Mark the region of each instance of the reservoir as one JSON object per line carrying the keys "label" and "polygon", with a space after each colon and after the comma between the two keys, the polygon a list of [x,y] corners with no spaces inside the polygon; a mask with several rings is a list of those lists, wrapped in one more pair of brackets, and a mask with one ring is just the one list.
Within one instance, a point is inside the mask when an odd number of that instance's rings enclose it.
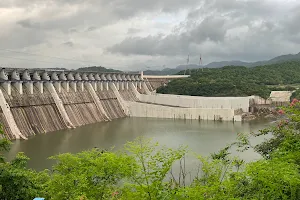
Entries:
{"label": "reservoir", "polygon": [[[234,142],[238,133],[244,133],[257,132],[261,129],[266,128],[271,124],[267,121],[237,122],[219,122],[209,121],[187,120],[158,119],[150,118],[122,118],[107,122],[102,122],[94,124],[82,126],[75,129],[71,129],[41,134],[31,137],[27,140],[20,140],[14,141],[10,151],[6,155],[10,161],[18,152],[24,152],[30,159],[28,167],[38,170],[42,170],[46,168],[50,168],[54,161],[47,159],[50,156],[68,152],[75,153],[97,147],[101,149],[108,149],[112,147],[117,150],[121,149],[127,141],[131,141],[140,136],[144,136],[150,138],[162,145],[173,148],[177,148],[181,145],[187,145],[189,150],[202,155],[207,156],[211,153],[216,152],[227,144]],[[233,155],[238,156],[247,161],[259,159],[259,155],[251,150],[242,153],[233,151]],[[251,141],[256,144],[264,140],[262,138],[255,138]],[[189,165],[192,165],[193,160],[189,160]]]}

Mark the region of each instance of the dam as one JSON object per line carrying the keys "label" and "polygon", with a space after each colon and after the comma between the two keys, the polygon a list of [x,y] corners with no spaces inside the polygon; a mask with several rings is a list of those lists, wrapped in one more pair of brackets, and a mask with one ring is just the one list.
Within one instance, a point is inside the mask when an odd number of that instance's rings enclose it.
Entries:
{"label": "dam", "polygon": [[[9,68],[2,68],[0,72],[0,122],[3,127],[5,137],[11,140],[22,139],[26,139],[35,135],[79,127],[85,125],[111,121],[117,119],[129,117],[150,118],[178,119],[191,120],[228,121],[241,121],[240,112],[248,112],[249,108],[249,97],[197,97],[177,95],[171,95],[155,94],[155,89],[160,85],[153,81],[155,77],[144,77],[142,73],[112,73],[69,71],[61,70],[35,69]],[[159,82],[170,79],[173,77],[158,77]]]}

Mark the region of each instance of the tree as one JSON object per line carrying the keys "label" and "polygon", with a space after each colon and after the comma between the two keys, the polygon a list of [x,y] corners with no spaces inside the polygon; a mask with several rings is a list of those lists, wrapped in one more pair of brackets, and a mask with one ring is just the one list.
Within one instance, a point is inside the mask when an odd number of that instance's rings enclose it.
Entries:
{"label": "tree", "polygon": [[[15,159],[10,162],[5,162],[4,156],[1,153],[0,174],[0,199],[7,200],[16,200],[14,199],[25,200],[32,199],[35,197],[40,195],[45,197],[48,195],[44,191],[44,186],[47,182],[49,178],[47,171],[45,171],[38,173],[36,171],[32,170],[26,168],[27,162],[29,158],[22,153],[18,153]],[[0,147],[1,151],[8,151],[11,143],[6,139],[2,138],[0,141]],[[2,128],[0,128],[0,134],[3,136]]]}
{"label": "tree", "polygon": [[53,166],[53,172],[51,175],[51,179],[47,186],[51,199],[55,199],[59,200],[64,199],[79,199],[84,196],[90,200],[97,199],[109,199],[118,191],[119,185],[123,182],[121,181],[134,175],[135,163],[133,157],[120,152],[115,153],[111,152],[101,151],[97,149],[92,149],[94,150],[86,151],[76,154],[65,153],[50,158],[57,160],[57,164]]}
{"label": "tree", "polygon": [[5,152],[9,150],[11,142],[7,139],[5,138],[2,126],[0,125],[0,163],[5,163],[5,159],[3,154],[1,152]]}
{"label": "tree", "polygon": [[[126,144],[124,150],[117,152],[94,149],[74,154],[67,153],[51,157],[57,161],[50,171],[37,172],[26,167],[28,159],[23,153],[19,153],[13,161],[0,163],[0,199],[6,200],[21,199],[32,199],[37,196],[55,200],[72,199],[84,200],[103,199],[145,199],[149,200],[160,199],[201,199],[210,199],[214,200],[229,199],[287,199],[296,200],[300,199],[300,103],[295,98],[290,105],[278,111],[282,115],[282,119],[275,126],[262,130],[257,134],[238,134],[237,141],[226,146],[218,152],[214,153],[207,157],[193,154],[198,161],[197,173],[192,176],[186,168],[185,159],[188,154],[187,147],[182,146],[177,149],[172,149],[159,145],[151,140],[142,137]],[[252,148],[262,156],[260,160],[247,163],[240,159],[231,156],[230,149],[245,151]],[[250,138],[264,135],[272,134],[271,138],[255,146],[251,145]],[[1,139],[0,146],[7,150],[10,142]],[[177,176],[174,173],[174,163],[178,164]],[[190,182],[186,181],[189,176]]]}
{"label": "tree", "polygon": [[166,86],[161,87],[157,89],[157,93],[172,94],[177,94],[197,96],[246,96],[257,95],[268,99],[272,90],[285,90],[292,91],[296,89],[289,84],[300,84],[300,62],[292,61],[294,62],[288,62],[263,66],[259,66],[251,68],[248,68],[240,66],[226,66],[222,68],[206,69],[205,70],[195,69],[191,71],[191,76],[187,78],[173,80]]}
{"label": "tree", "polygon": [[157,142],[156,144],[149,139],[144,138],[140,137],[142,138],[138,138],[132,142],[128,142],[125,146],[125,149],[135,158],[136,162],[136,166],[135,171],[129,179],[129,182],[125,186],[123,190],[125,199],[173,199],[176,192],[177,187],[183,185],[185,186],[185,171],[180,171],[180,175],[183,179],[178,181],[173,177],[170,182],[166,182],[166,176],[170,172],[175,161],[181,160],[187,152],[186,148],[182,146],[176,150],[171,149],[166,147],[160,147]]}

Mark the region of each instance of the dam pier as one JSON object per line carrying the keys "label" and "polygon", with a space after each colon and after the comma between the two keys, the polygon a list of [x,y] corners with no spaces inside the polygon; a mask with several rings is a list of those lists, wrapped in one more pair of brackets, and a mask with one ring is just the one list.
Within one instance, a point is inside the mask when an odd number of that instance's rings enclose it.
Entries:
{"label": "dam pier", "polygon": [[85,125],[127,117],[143,117],[192,120],[241,121],[241,117],[240,112],[248,112],[249,108],[249,97],[197,97],[177,95],[173,95],[155,94],[155,89],[162,84],[167,84],[168,80],[175,78],[185,78],[177,76],[155,77],[144,77],[142,73],[112,73],[88,72],[41,69],[2,68],[0,72],[0,122],[3,127],[5,137],[11,140],[20,139],[26,139],[31,136],[66,129],[74,128]]}

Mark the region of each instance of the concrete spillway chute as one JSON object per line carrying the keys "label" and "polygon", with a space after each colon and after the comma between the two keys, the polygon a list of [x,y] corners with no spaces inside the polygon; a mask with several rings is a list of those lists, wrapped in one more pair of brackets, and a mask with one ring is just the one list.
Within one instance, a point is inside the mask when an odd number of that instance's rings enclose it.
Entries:
{"label": "concrete spillway chute", "polygon": [[69,81],[66,80],[68,80],[66,75],[65,72],[61,72],[59,75],[59,81],[60,79],[62,81],[61,85],[63,89],[67,92],[69,92],[69,89],[70,85]]}
{"label": "concrete spillway chute", "polygon": [[77,82],[77,87],[78,91],[84,91],[84,82],[80,81]]}
{"label": "concrete spillway chute", "polygon": [[70,86],[74,92],[77,92],[77,81],[72,81],[71,83],[70,81]]}
{"label": "concrete spillway chute", "polygon": [[37,82],[35,83],[34,84],[34,85],[38,90],[41,94],[42,93],[44,92],[44,86],[43,82]]}
{"label": "concrete spillway chute", "polygon": [[19,93],[19,94],[23,94],[23,88],[22,83],[23,83],[20,79],[20,74],[15,70],[14,70],[11,75],[11,80],[14,82],[13,85],[17,90]]}

